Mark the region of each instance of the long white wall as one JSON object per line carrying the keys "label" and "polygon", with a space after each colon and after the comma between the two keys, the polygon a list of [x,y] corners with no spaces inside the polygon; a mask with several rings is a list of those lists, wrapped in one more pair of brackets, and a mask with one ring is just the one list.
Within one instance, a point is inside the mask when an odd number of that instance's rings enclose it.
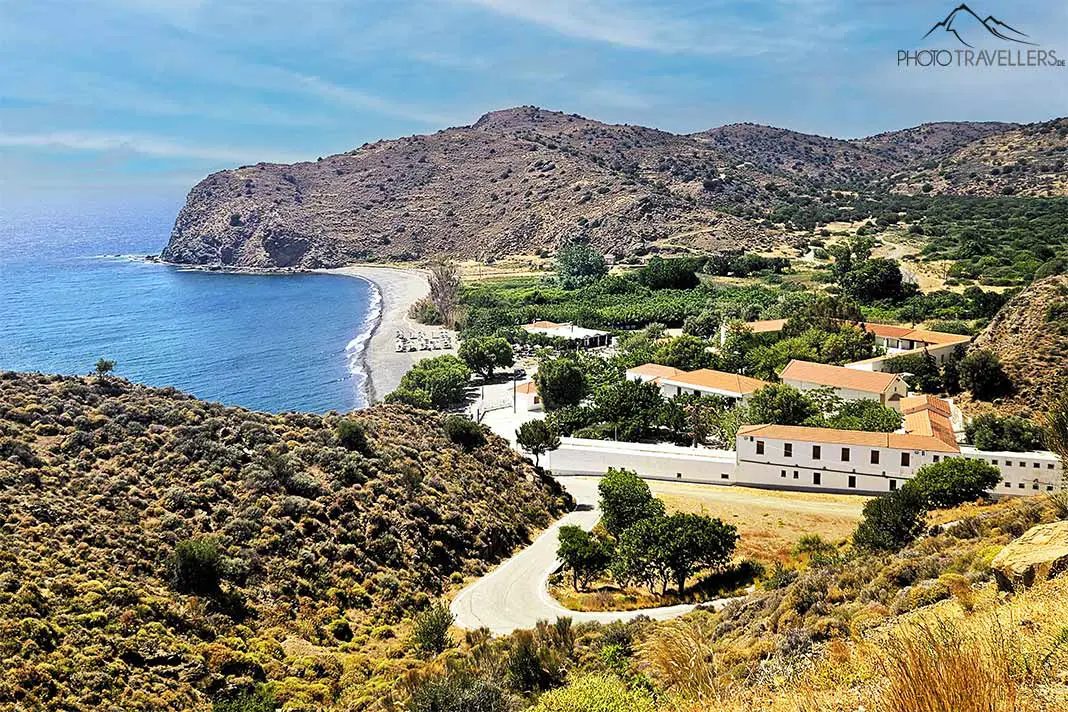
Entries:
{"label": "long white wall", "polygon": [[632,470],[645,478],[711,484],[734,484],[736,465],[734,451],[683,447],[661,444],[642,444],[563,437],[560,448],[541,457],[544,466],[556,475],[602,475],[610,468],[624,468]]}
{"label": "long white wall", "polygon": [[[959,455],[926,451],[741,437],[737,441],[738,451],[683,447],[661,444],[642,444],[564,437],[559,449],[542,456],[541,464],[555,475],[602,475],[610,468],[627,468],[648,479],[723,485],[743,485],[790,490],[877,494],[897,489],[924,465]],[[987,452],[963,446],[959,456],[985,461],[999,468],[1004,479],[991,493],[997,495],[1027,496],[1061,489],[1062,468],[1059,459],[1050,452],[1009,453]],[[879,463],[870,462],[873,449],[879,453]],[[842,448],[849,448],[849,460],[843,460]],[[757,440],[764,442],[763,453],[758,453]],[[791,455],[785,454],[787,441],[792,445]],[[908,453],[908,464],[903,463],[902,453]],[[817,444],[820,449],[818,458],[812,448]]]}

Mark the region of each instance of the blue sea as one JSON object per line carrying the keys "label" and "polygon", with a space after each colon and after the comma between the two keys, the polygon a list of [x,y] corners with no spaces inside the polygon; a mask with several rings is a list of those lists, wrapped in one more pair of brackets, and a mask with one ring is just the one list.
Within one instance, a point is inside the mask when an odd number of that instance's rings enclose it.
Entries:
{"label": "blue sea", "polygon": [[71,374],[90,373],[99,357],[116,361],[115,374],[153,386],[173,386],[205,399],[267,411],[344,411],[364,406],[366,377],[360,359],[377,315],[378,291],[365,280],[335,275],[252,275],[209,273],[150,263],[133,256],[159,253],[165,245],[182,200],[87,200],[76,205],[53,202],[30,202],[0,205],[0,369]]}

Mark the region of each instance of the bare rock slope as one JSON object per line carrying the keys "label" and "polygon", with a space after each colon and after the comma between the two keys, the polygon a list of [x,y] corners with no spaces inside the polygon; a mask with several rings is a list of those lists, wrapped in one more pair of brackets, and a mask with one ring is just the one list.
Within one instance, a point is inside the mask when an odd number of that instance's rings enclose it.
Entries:
{"label": "bare rock slope", "polygon": [[366,145],[354,151],[293,165],[259,164],[212,174],[194,187],[178,217],[163,259],[178,263],[248,267],[322,267],[371,258],[408,259],[440,254],[477,258],[522,253],[556,245],[563,236],[581,236],[607,252],[628,253],[645,243],[674,236],[699,234],[701,247],[762,248],[780,240],[761,223],[762,213],[785,196],[805,196],[830,188],[858,188],[884,180],[911,164],[956,151],[972,141],[1015,127],[1004,124],[934,124],[852,142],[740,123],[689,136],[632,125],[609,125],[571,114],[521,107],[485,114],[474,125]]}

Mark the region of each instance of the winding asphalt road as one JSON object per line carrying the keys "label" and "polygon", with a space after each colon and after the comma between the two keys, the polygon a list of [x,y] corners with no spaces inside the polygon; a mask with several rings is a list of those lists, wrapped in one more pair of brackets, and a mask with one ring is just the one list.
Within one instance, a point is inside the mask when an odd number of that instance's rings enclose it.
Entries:
{"label": "winding asphalt road", "polygon": [[[564,608],[548,593],[548,579],[558,566],[556,555],[559,527],[566,525],[578,525],[589,531],[600,518],[597,502],[597,479],[564,477],[559,480],[577,501],[577,509],[562,518],[545,531],[530,545],[503,563],[492,572],[465,588],[457,595],[450,606],[457,626],[467,629],[488,628],[495,634],[507,634],[519,629],[533,628],[538,621],[569,617],[576,623],[592,621],[604,623],[629,620],[642,615],[658,620],[674,618],[692,610],[694,606],[690,604],[623,612],[578,612]],[[721,606],[728,602],[724,600],[715,602]]]}

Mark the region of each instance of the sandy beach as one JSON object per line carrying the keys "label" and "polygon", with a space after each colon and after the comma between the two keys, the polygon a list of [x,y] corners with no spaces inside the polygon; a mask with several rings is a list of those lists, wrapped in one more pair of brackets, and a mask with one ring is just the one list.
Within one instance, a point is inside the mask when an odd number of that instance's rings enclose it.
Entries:
{"label": "sandy beach", "polygon": [[378,289],[382,300],[381,317],[373,332],[364,355],[368,376],[368,402],[377,402],[396,388],[405,372],[416,362],[421,359],[454,352],[441,350],[397,353],[395,339],[398,331],[407,332],[411,331],[431,334],[440,332],[441,328],[420,324],[408,318],[408,311],[411,304],[430,293],[427,275],[425,270],[366,265],[353,265],[321,271],[332,274],[338,274],[361,278],[373,283]]}

